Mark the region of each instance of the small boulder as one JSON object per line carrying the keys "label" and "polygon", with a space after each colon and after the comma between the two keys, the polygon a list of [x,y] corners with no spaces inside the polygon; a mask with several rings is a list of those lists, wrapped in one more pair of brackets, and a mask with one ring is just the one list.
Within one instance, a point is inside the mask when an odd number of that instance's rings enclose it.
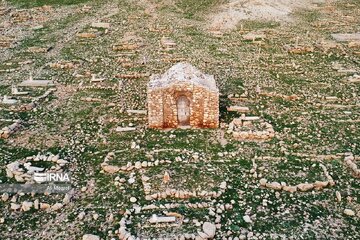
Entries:
{"label": "small boulder", "polygon": [[82,240],[100,240],[100,237],[96,235],[90,234],[85,234],[84,236],[83,234]]}
{"label": "small boulder", "polygon": [[310,190],[314,188],[314,185],[312,184],[306,183],[302,183],[304,184],[298,184],[297,187],[300,191],[305,192]]}
{"label": "small boulder", "polygon": [[344,212],[345,215],[350,216],[355,216],[355,212],[353,210],[349,209],[345,209]]}
{"label": "small boulder", "polygon": [[207,222],[205,222],[202,227],[204,233],[210,237],[208,238],[213,238],[215,235],[216,231],[216,227],[213,223]]}

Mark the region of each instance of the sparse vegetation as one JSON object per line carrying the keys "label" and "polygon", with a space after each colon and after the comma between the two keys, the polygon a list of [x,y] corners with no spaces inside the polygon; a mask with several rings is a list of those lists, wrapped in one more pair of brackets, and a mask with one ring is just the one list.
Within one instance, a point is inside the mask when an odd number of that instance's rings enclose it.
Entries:
{"label": "sparse vegetation", "polygon": [[[47,1],[27,1],[13,0],[0,2],[0,22],[4,22],[6,27],[0,29],[0,102],[5,94],[19,101],[14,105],[0,103],[0,130],[19,120],[23,121],[21,129],[5,139],[0,138],[0,183],[17,183],[16,179],[8,176],[7,165],[34,156],[57,154],[70,163],[65,169],[71,173],[73,191],[70,202],[57,210],[40,210],[33,207],[28,211],[11,209],[11,203],[35,202],[36,199],[51,206],[64,201],[64,194],[30,194],[10,193],[8,199],[0,195],[0,239],[81,239],[84,234],[94,234],[104,239],[118,238],[121,218],[131,219],[125,228],[134,235],[160,237],[167,233],[178,234],[201,231],[203,222],[219,223],[214,239],[245,237],[249,239],[360,239],[360,191],[359,179],[344,163],[345,153],[353,153],[355,165],[359,168],[360,140],[359,82],[349,82],[349,78],[359,74],[359,41],[337,42],[332,38],[331,33],[357,33],[360,22],[358,1],[346,1],[326,2],[315,9],[300,9],[290,16],[290,22],[262,19],[240,21],[234,29],[211,29],[210,18],[228,1],[208,0],[203,1],[181,0],[173,2],[151,0],[91,1],[79,0]],[[178,129],[160,130],[147,128],[147,114],[127,112],[147,109],[147,86],[149,75],[162,73],[178,61],[188,61],[205,73],[214,75],[220,91],[220,129]],[[275,131],[275,137],[268,141],[237,141],[228,131],[230,123],[243,113],[227,111],[229,106],[242,106],[250,108],[245,116],[257,116],[271,124]],[[260,186],[260,179],[291,185],[328,180],[320,164],[324,165],[335,184],[318,190],[288,192]],[[35,108],[23,109],[52,87],[37,88],[19,87],[19,91],[29,91],[28,95],[13,95],[10,88],[29,78],[30,71],[36,79],[52,79],[56,84],[56,91],[38,101]],[[144,183],[150,184],[152,195],[171,189],[195,192],[222,192],[218,197],[170,197],[148,200]],[[164,215],[169,212],[178,213],[183,217],[181,225],[161,227],[149,224],[148,220],[153,214]],[[107,162],[114,167],[141,166],[130,170],[121,170],[111,173],[104,171],[103,162],[110,152],[115,156]],[[164,206],[168,204],[179,204],[174,207],[139,211],[138,206]],[[55,163],[43,160],[30,162],[37,167],[51,168]],[[169,48],[160,42],[164,36],[176,43]],[[117,127],[135,127],[134,131],[116,132]],[[93,27],[92,23],[109,23],[111,27]],[[165,172],[170,173],[169,183],[164,183]],[[4,38],[9,38],[11,43],[9,48]],[[92,73],[99,82],[92,82]],[[49,8],[37,8],[49,4]],[[46,47],[52,47],[47,51],[41,51]],[[155,165],[156,160],[164,162]]]}

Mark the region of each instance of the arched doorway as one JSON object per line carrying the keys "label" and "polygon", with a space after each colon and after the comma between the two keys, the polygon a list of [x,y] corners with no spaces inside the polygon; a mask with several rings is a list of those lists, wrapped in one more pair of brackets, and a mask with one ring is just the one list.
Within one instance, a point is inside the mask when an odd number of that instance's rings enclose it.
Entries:
{"label": "arched doorway", "polygon": [[185,126],[190,125],[190,103],[189,99],[185,96],[180,96],[177,100],[177,106],[178,124],[181,126]]}

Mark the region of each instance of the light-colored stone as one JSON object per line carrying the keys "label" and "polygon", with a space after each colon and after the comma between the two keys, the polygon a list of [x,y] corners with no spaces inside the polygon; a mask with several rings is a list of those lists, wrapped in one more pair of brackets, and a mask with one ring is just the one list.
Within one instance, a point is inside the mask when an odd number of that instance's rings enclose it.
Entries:
{"label": "light-colored stone", "polygon": [[61,209],[63,206],[63,204],[61,203],[56,203],[52,206],[51,207],[52,212],[53,211],[57,211]]}
{"label": "light-colored stone", "polygon": [[51,208],[50,207],[50,205],[46,203],[40,203],[40,209],[43,210]]}
{"label": "light-colored stone", "polygon": [[355,216],[355,212],[353,210],[349,209],[345,209],[344,212],[345,215],[350,216]]}
{"label": "light-colored stone", "polygon": [[224,180],[224,182],[221,182],[220,187],[220,189],[225,190],[227,188],[227,184]]}
{"label": "light-colored stone", "polygon": [[297,186],[283,186],[283,190],[288,192],[293,193],[297,191]]}
{"label": "light-colored stone", "polygon": [[246,215],[244,217],[243,215],[243,220],[247,223],[252,223],[252,221],[250,217],[251,216]]}
{"label": "light-colored stone", "polygon": [[11,202],[10,207],[12,210],[17,210],[21,208],[21,205],[20,204],[12,203]]}
{"label": "light-colored stone", "polygon": [[277,182],[273,182],[269,183],[266,183],[266,187],[274,190],[281,190],[282,188],[281,184]]}
{"label": "light-colored stone", "polygon": [[110,173],[112,174],[117,172],[121,170],[120,169],[118,166],[108,165],[106,165],[102,167],[105,172]]}
{"label": "light-colored stone", "polygon": [[205,222],[202,227],[202,229],[205,234],[209,236],[209,238],[213,238],[215,235],[216,231],[216,227],[213,223],[207,222]]}
{"label": "light-colored stone", "polygon": [[110,23],[100,22],[93,22],[91,25],[91,27],[96,28],[106,28],[106,29],[110,28]]}
{"label": "light-colored stone", "polygon": [[84,236],[83,234],[82,240],[100,240],[100,237],[96,235],[90,234],[85,234]]}
{"label": "light-colored stone", "polygon": [[341,203],[342,197],[339,191],[335,191],[337,192],[334,194],[336,194],[336,198],[339,203],[340,201]]}
{"label": "light-colored stone", "polygon": [[311,190],[314,188],[314,184],[304,183],[302,184],[298,184],[297,187],[299,190],[303,192]]}
{"label": "light-colored stone", "polygon": [[268,179],[263,178],[261,179],[260,180],[260,186],[266,186],[267,180]]}
{"label": "light-colored stone", "polygon": [[33,208],[33,202],[24,201],[22,204],[22,208],[21,206],[22,211],[24,211],[25,212],[30,210],[31,208],[32,206]]}

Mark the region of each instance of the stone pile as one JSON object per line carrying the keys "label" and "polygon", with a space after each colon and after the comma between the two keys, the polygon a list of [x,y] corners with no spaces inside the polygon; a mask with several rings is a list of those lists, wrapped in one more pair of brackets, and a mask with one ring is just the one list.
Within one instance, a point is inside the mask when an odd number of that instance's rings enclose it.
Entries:
{"label": "stone pile", "polygon": [[346,153],[345,157],[344,158],[344,162],[347,167],[351,170],[354,177],[359,178],[360,178],[360,170],[357,165],[355,161],[355,158],[352,153]]}
{"label": "stone pile", "polygon": [[314,47],[310,46],[294,45],[285,45],[284,47],[286,51],[287,51],[292,54],[301,54],[310,53],[314,52]]}
{"label": "stone pile", "polygon": [[360,83],[360,75],[356,74],[348,78],[348,82],[351,83]]}
{"label": "stone pile", "polygon": [[[18,182],[33,182],[33,176],[34,172],[62,172],[65,165],[68,164],[68,161],[59,158],[59,155],[48,154],[50,155],[43,155],[31,156],[19,161],[15,161],[6,165],[6,174],[8,178],[14,178]],[[55,164],[48,169],[32,166],[31,163],[32,161],[36,162],[38,161],[42,161],[51,162]]]}
{"label": "stone pile", "polygon": [[[44,202],[40,202],[39,198],[34,200],[35,201],[25,201],[21,203],[17,203],[12,200],[17,198],[12,198],[10,205],[10,209],[14,211],[18,211],[25,212],[32,210],[30,209],[39,210],[43,210],[47,212],[53,212],[61,210],[63,207],[69,203],[72,197],[72,194],[67,193],[63,199],[62,202],[57,202],[53,204],[51,204]],[[7,193],[3,193],[2,196],[2,201],[6,202],[9,198],[9,196]]]}
{"label": "stone pile", "polygon": [[335,185],[335,183],[333,179],[328,172],[326,168],[323,164],[320,164],[320,166],[323,170],[325,176],[327,180],[325,181],[316,181],[313,183],[301,183],[294,186],[288,185],[284,182],[278,183],[280,182],[268,182],[267,179],[263,178],[259,180],[260,186],[270,189],[275,190],[281,191],[280,190],[288,192],[293,193],[298,191],[305,192],[312,190],[322,190],[322,189],[327,187],[331,187]]}
{"label": "stone pile", "polygon": [[51,63],[49,64],[50,68],[57,69],[73,69],[78,67],[78,65],[72,62],[68,61],[59,61],[55,63]]}
{"label": "stone pile", "polygon": [[144,187],[145,199],[149,201],[153,200],[157,200],[169,198],[183,199],[196,198],[219,198],[226,189],[226,182],[221,183],[219,192],[213,191],[204,191],[206,190],[200,191],[181,190],[173,189],[169,189],[169,188],[162,192],[152,193],[151,192],[151,186],[148,182],[149,178],[143,175],[142,179],[143,187]]}
{"label": "stone pile", "polygon": [[[212,239],[215,237],[216,233],[217,226],[214,224],[210,222],[204,222],[202,225],[201,230],[198,230],[197,233],[187,233],[179,234],[175,236],[171,235],[176,239]],[[120,221],[120,227],[116,232],[120,240],[133,239],[139,239],[134,234],[133,236],[127,228],[127,223],[132,221],[128,219],[132,217],[130,211],[126,211],[123,218]],[[150,239],[161,239],[159,238],[153,238],[154,236],[150,236],[153,237]],[[167,224],[169,223],[165,223],[163,224]],[[175,215],[178,216],[178,214]],[[176,216],[175,219],[176,221]],[[161,223],[156,223],[159,224]]]}
{"label": "stone pile", "polygon": [[195,209],[199,209],[210,208],[208,209],[214,212],[219,212],[221,211],[217,209],[225,210],[229,210],[233,209],[233,208],[232,204],[226,203],[228,204],[218,204],[215,208],[212,203],[204,202],[199,202],[197,203],[168,203],[157,205],[152,204],[150,205],[146,205],[142,207],[141,206],[141,210],[147,211],[148,210],[154,210],[171,209],[178,208],[182,206],[185,206],[186,208]]}
{"label": "stone pile", "polygon": [[9,138],[9,137],[20,129],[22,125],[20,124],[22,123],[21,120],[16,120],[15,122],[8,126],[1,129],[0,132],[0,139],[5,139]]}
{"label": "stone pile", "polygon": [[[264,121],[260,121],[260,117],[247,117],[243,114],[240,118],[235,118],[229,125],[228,129],[228,133],[232,134],[234,138],[238,140],[255,141],[266,141],[271,139],[275,136],[275,132],[271,124],[268,123]],[[258,127],[255,127],[254,121],[258,121]]]}
{"label": "stone pile", "polygon": [[110,165],[108,162],[115,158],[115,152],[111,152],[109,153],[108,153],[103,162],[101,166],[104,171],[108,173],[115,173],[120,171],[124,171],[129,172],[129,171],[138,170],[146,168],[160,165],[165,164],[169,164],[172,162],[169,160],[164,160],[144,161],[138,161],[134,163],[128,162],[127,165],[119,167],[119,166]]}

